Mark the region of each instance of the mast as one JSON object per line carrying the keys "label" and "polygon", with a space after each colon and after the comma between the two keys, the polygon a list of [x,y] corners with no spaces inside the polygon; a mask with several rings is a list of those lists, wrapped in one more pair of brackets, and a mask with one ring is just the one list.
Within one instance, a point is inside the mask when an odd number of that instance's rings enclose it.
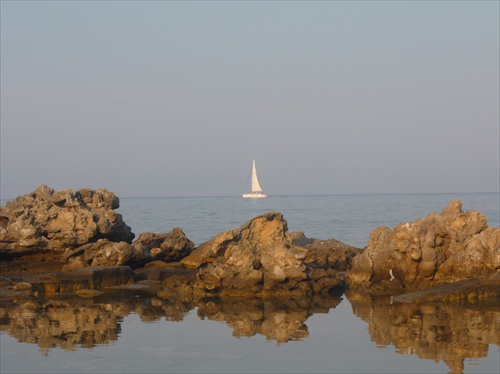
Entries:
{"label": "mast", "polygon": [[252,183],[251,192],[257,192],[262,193],[262,189],[259,184],[256,171],[255,160],[253,160],[252,173]]}

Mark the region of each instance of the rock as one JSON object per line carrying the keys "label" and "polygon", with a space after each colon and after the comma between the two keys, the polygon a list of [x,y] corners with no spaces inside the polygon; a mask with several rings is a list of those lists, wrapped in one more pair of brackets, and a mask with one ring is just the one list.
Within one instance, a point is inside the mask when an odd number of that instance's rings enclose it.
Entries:
{"label": "rock", "polygon": [[173,298],[191,298],[193,295],[193,288],[197,273],[197,270],[193,269],[173,268],[168,269],[162,269],[159,276],[160,281],[164,287],[158,292],[157,296],[164,299]]}
{"label": "rock", "polygon": [[227,295],[236,296],[282,296],[305,295],[314,293],[327,292],[341,283],[336,270],[318,271],[303,262],[305,255],[304,249],[293,245],[291,238],[287,232],[287,223],[280,212],[271,212],[255,218],[235,229],[219,234],[209,241],[202,244],[180,262],[184,266],[189,269],[198,269],[198,273],[192,283],[194,295],[201,296]]}
{"label": "rock", "polygon": [[394,302],[408,303],[455,302],[463,304],[468,303],[476,304],[491,299],[497,299],[497,307],[500,300],[500,273],[495,273],[476,278],[428,288],[423,290],[419,290],[395,296],[393,299]]}
{"label": "rock", "polygon": [[88,290],[94,290],[103,291],[109,288],[122,285],[134,283],[134,274],[132,270],[129,266],[102,266],[98,267],[91,267],[58,273],[47,274],[32,278],[31,282],[34,292],[43,293],[88,293]]}
{"label": "rock", "polygon": [[488,227],[485,216],[476,211],[463,212],[461,202],[455,199],[439,214],[435,212],[412,223],[401,223],[392,230],[386,227],[379,227],[371,233],[366,251],[354,258],[351,269],[347,274],[347,281],[350,287],[400,289],[398,288],[413,289],[424,288],[435,285],[469,279],[493,273],[500,269],[500,229]]}
{"label": "rock", "polygon": [[32,286],[30,283],[26,282],[20,282],[13,285],[13,289],[16,291],[31,291],[33,287]]}
{"label": "rock", "polygon": [[347,245],[335,239],[322,240],[318,239],[308,238],[301,232],[289,233],[292,240],[292,244],[303,248],[304,252],[303,261],[309,265],[316,268],[331,268],[338,271],[345,271],[350,269],[352,260],[356,255],[361,253],[362,249]]}
{"label": "rock", "polygon": [[88,188],[79,190],[68,189],[57,191],[42,184],[32,193],[19,197],[2,207],[0,215],[0,252],[32,252],[40,249],[59,250],[76,247],[105,238],[111,241],[132,243],[134,236],[129,226],[124,223],[121,215],[113,211],[119,207],[119,199],[111,192],[104,189],[92,190]]}
{"label": "rock", "polygon": [[82,290],[78,290],[75,292],[78,296],[83,297],[95,297],[100,296],[104,294],[102,291],[96,290],[80,289]]}
{"label": "rock", "polygon": [[175,262],[179,261],[191,253],[191,251],[194,247],[194,243],[186,237],[181,228],[174,228],[171,232],[160,234],[147,232],[140,234],[134,244],[144,246],[145,250],[149,250],[150,254],[153,259],[168,262]]}
{"label": "rock", "polygon": [[66,270],[90,266],[120,266],[129,265],[133,267],[139,266],[151,261],[151,257],[142,250],[142,246],[132,245],[126,242],[112,242],[106,239],[99,239],[97,242],[84,245],[72,251],[66,251],[65,256],[68,262],[62,269]]}

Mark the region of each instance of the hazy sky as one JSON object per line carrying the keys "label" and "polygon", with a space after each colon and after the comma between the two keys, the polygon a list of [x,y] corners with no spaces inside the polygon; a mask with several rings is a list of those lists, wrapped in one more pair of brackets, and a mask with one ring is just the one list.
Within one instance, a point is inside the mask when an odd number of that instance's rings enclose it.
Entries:
{"label": "hazy sky", "polygon": [[33,191],[40,183],[56,188],[107,188],[120,196],[236,196],[248,189],[252,158],[256,159],[261,187],[270,195],[315,194],[446,192],[495,192],[500,190],[499,77],[499,1],[323,1],[319,2],[111,1],[1,1],[1,198],[10,198]]}

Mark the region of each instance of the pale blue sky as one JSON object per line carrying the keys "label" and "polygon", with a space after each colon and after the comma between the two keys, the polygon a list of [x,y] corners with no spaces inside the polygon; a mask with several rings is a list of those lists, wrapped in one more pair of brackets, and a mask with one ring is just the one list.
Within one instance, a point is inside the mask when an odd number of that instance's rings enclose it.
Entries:
{"label": "pale blue sky", "polygon": [[269,195],[305,194],[465,192],[495,192],[500,190],[499,77],[499,1],[353,1],[290,2],[82,1],[1,1],[1,198],[10,198],[30,192],[43,183],[55,188],[106,187],[121,196],[193,196],[240,195],[247,187],[252,158],[256,159],[261,185]]}

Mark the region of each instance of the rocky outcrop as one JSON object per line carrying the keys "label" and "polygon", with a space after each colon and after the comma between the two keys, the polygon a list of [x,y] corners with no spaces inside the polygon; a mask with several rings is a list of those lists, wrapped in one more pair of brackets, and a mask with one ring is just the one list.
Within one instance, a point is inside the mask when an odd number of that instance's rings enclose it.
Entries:
{"label": "rocky outcrop", "polygon": [[136,241],[135,240],[134,245],[143,247],[151,255],[152,259],[167,262],[175,262],[179,261],[191,253],[191,252],[194,247],[194,243],[186,237],[185,233],[183,232],[181,228],[174,228],[170,233],[152,233],[148,232],[140,234]]}
{"label": "rocky outcrop", "polygon": [[82,268],[90,266],[119,266],[128,265],[136,268],[151,262],[173,262],[181,259],[191,252],[195,244],[187,238],[183,231],[179,228],[174,228],[171,232],[158,234],[154,233],[144,233],[132,244],[125,242],[113,242],[106,239],[100,239],[94,243],[89,243],[74,249],[65,251],[64,256],[66,263],[63,267],[63,270]]}
{"label": "rocky outcrop", "polygon": [[[342,283],[337,271],[330,268],[315,268],[303,262],[307,255],[307,249],[293,245],[290,237],[287,232],[287,223],[280,212],[271,212],[255,218],[237,228],[220,234],[196,248],[192,253],[181,261],[182,265],[188,269],[198,269],[195,279],[191,283],[184,283],[183,287],[192,285],[192,292],[199,296],[231,295],[246,296],[250,295],[259,296],[281,296],[302,295],[326,292]],[[168,286],[165,292],[169,292]]]}
{"label": "rocky outcrop", "polygon": [[366,251],[354,258],[352,268],[347,275],[347,283],[352,287],[387,289],[402,289],[423,288],[435,285],[473,278],[493,273],[500,269],[500,228],[488,228],[485,216],[474,210],[463,212],[461,202],[455,199],[440,213],[433,213],[412,223],[401,223],[392,230],[386,227],[379,227],[371,233]]}
{"label": "rocky outcrop", "polygon": [[103,238],[113,242],[125,241],[130,244],[135,236],[124,222],[121,215],[115,212],[119,205],[119,199],[111,192],[104,189],[93,190],[89,188],[77,190],[69,189],[57,191],[42,184],[32,193],[19,197],[3,206],[0,213],[0,253],[20,253],[43,249],[50,250],[63,250],[67,248],[74,248]]}

